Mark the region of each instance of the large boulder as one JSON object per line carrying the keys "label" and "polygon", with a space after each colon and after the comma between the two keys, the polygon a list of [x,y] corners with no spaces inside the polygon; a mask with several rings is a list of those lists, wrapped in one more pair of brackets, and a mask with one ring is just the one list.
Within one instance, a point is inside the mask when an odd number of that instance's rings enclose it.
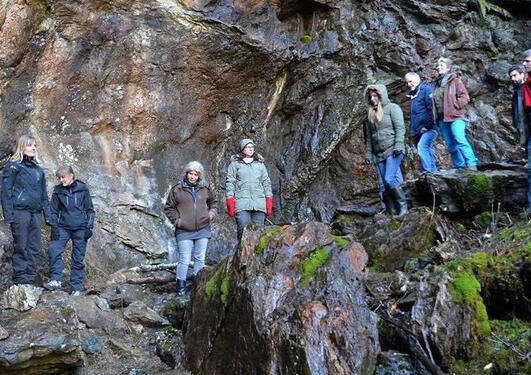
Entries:
{"label": "large boulder", "polygon": [[470,214],[502,210],[507,211],[518,210],[525,206],[527,199],[527,171],[524,167],[513,164],[493,164],[482,166],[482,172],[448,170],[431,173],[425,178],[415,181],[414,188],[410,189],[412,199],[418,203],[438,207],[444,212],[452,214]]}
{"label": "large boulder", "polygon": [[0,373],[5,374],[26,374],[30,375],[45,374],[52,374],[72,372],[82,365],[82,360],[78,330],[79,323],[71,301],[67,297],[57,299],[54,304],[40,304],[32,310],[22,313],[11,310],[3,310],[0,315],[0,324],[11,334],[7,339],[0,341]]}
{"label": "large boulder", "polygon": [[202,272],[196,282],[185,323],[185,362],[194,373],[248,373],[365,374],[372,373],[379,350],[376,315],[364,305],[365,290],[363,283],[367,258],[363,247],[357,243],[331,235],[329,228],[319,223],[312,222],[282,227],[269,227],[257,230],[246,230],[237,253],[224,260],[213,273]]}
{"label": "large boulder", "polygon": [[439,230],[440,226],[439,219],[431,210],[425,207],[411,208],[404,218],[394,219],[387,215],[378,214],[373,216],[368,216],[364,213],[339,213],[334,218],[332,227],[342,235],[351,235],[364,246],[369,256],[371,269],[381,271],[392,271],[403,268],[407,261],[413,258],[424,256],[429,257],[431,248],[440,236]]}

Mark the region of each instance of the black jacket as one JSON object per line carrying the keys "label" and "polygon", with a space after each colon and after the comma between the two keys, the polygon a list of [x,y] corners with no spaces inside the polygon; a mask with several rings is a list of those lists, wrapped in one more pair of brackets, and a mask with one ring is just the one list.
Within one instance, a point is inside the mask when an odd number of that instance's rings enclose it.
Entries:
{"label": "black jacket", "polygon": [[27,210],[36,213],[43,212],[47,223],[53,223],[47,194],[45,176],[43,171],[32,158],[25,157],[21,163],[11,161],[7,163],[3,171],[2,178],[1,202],[3,211],[4,219],[9,223],[13,222],[13,218],[14,210]]}
{"label": "black jacket", "polygon": [[523,89],[522,85],[514,85],[514,89],[512,99],[512,106],[511,111],[513,123],[514,126],[518,132],[520,137],[520,143],[521,147],[526,148],[527,146],[527,141],[529,136],[527,127],[525,123],[524,117],[525,117],[524,111],[523,98]]}
{"label": "black jacket", "polygon": [[89,191],[86,184],[76,179],[73,184],[68,187],[64,187],[60,184],[55,186],[52,196],[51,203],[51,210],[54,220],[54,224],[66,229],[73,230],[92,229],[94,222],[94,211],[92,202]]}

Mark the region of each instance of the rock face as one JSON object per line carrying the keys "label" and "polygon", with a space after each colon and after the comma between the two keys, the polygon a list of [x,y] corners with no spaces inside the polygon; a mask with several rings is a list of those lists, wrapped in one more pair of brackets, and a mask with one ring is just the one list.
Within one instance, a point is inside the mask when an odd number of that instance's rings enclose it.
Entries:
{"label": "rock face", "polygon": [[[490,14],[481,22],[475,1],[446,4],[436,1],[356,2],[341,0],[300,1],[160,0],[150,2],[87,0],[4,0],[0,7],[0,157],[5,163],[15,137],[30,132],[37,136],[42,163],[52,186],[54,170],[61,164],[73,164],[79,178],[89,184],[96,208],[96,234],[89,243],[87,258],[92,270],[107,273],[151,259],[162,259],[175,250],[172,228],[162,215],[162,204],[168,188],[182,177],[181,167],[191,159],[202,160],[222,202],[226,167],[240,137],[253,137],[265,158],[273,183],[275,221],[316,219],[329,222],[336,207],[343,202],[369,202],[375,187],[374,167],[361,164],[364,153],[361,123],[366,108],[361,97],[365,85],[378,80],[388,85],[391,98],[402,106],[407,118],[406,88],[401,79],[406,72],[415,70],[432,80],[436,60],[441,54],[452,57],[473,99],[468,111],[472,144],[481,161],[520,159],[509,114],[510,86],[505,72],[527,43],[529,1],[502,2],[517,18],[507,19]],[[220,219],[215,225],[216,235],[210,243],[209,259],[218,261],[235,246],[234,223]],[[418,160],[410,146],[404,166],[407,177],[418,172]],[[448,166],[448,156],[439,138],[435,151],[440,166]]]}
{"label": "rock face", "polygon": [[246,232],[238,252],[220,264],[215,271],[201,273],[194,289],[184,330],[185,334],[186,364],[194,373],[275,374],[283,373],[330,374],[369,374],[373,372],[379,347],[376,325],[377,317],[364,305],[364,269],[367,259],[365,252],[360,245],[332,235],[326,226],[315,222]]}

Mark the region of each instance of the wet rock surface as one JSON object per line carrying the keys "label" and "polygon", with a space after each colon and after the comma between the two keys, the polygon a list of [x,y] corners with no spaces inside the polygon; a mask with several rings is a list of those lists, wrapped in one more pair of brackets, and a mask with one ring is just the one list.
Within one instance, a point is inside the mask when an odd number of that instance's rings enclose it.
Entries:
{"label": "wet rock surface", "polygon": [[364,273],[359,271],[365,250],[358,244],[334,237],[325,225],[313,222],[281,227],[268,227],[262,230],[246,231],[238,253],[222,262],[214,272],[201,274],[193,291],[184,330],[187,366],[194,372],[241,373],[297,372],[334,374],[347,373],[354,374],[371,373],[375,367],[376,356],[379,351],[376,326],[377,318],[364,304]]}

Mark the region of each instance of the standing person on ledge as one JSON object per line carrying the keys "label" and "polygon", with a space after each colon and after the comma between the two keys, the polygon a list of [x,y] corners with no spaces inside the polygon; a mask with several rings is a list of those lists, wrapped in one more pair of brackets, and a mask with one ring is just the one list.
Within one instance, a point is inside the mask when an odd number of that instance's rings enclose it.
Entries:
{"label": "standing person on ledge", "polygon": [[271,215],[273,204],[273,200],[270,179],[264,163],[264,158],[259,154],[255,152],[255,143],[250,139],[242,139],[239,144],[240,154],[232,156],[228,169],[226,181],[226,203],[229,216],[236,218],[238,242],[240,241],[245,224],[251,221],[260,225],[264,225],[265,217]]}
{"label": "standing person on ledge", "polygon": [[452,59],[442,57],[438,59],[437,70],[439,75],[435,83],[433,94],[433,117],[435,122],[438,123],[441,133],[451,157],[453,168],[458,169],[462,169],[466,168],[470,170],[477,171],[477,159],[471,146],[466,137],[466,127],[467,121],[465,113],[469,100],[469,95],[462,81],[453,73],[451,73],[452,65]]}
{"label": "standing person on ledge", "polygon": [[69,240],[72,240],[72,246],[70,278],[70,287],[72,296],[82,295],[84,275],[84,263],[87,241],[92,235],[94,220],[94,209],[87,185],[83,182],[76,179],[72,167],[68,166],[62,166],[55,172],[60,183],[54,187],[51,202],[51,210],[54,224],[52,228],[51,239],[49,246],[50,281],[43,284],[44,288],[50,290],[61,289],[63,268],[62,261],[62,255]]}
{"label": "standing person on ledge", "polygon": [[519,135],[519,140],[521,148],[524,152],[524,158],[527,158],[527,148],[529,133],[525,119],[523,94],[523,87],[526,81],[525,68],[521,65],[513,65],[508,71],[510,79],[513,85],[513,90],[511,112],[513,124]]}
{"label": "standing person on ledge", "polygon": [[176,275],[177,287],[177,296],[186,296],[186,277],[192,254],[194,260],[193,279],[204,266],[205,258],[208,242],[212,235],[211,223],[217,215],[217,201],[213,189],[206,183],[204,169],[201,163],[197,161],[191,161],[185,167],[183,179],[173,186],[169,194],[163,211],[175,227],[175,234],[178,246],[179,256]]}
{"label": "standing person on ledge", "polygon": [[402,111],[398,105],[389,101],[386,87],[380,84],[366,86],[365,97],[368,103],[368,118],[366,130],[367,137],[366,142],[366,164],[371,164],[374,156],[376,158],[377,166],[383,179],[384,186],[383,199],[389,213],[395,217],[404,216],[407,212],[407,203],[405,194],[400,185],[401,181],[399,177],[401,161],[404,157],[405,126]]}
{"label": "standing person on ledge", "polygon": [[416,145],[422,168],[421,176],[437,171],[436,161],[434,156],[432,144],[438,134],[432,115],[432,87],[428,84],[421,82],[420,76],[417,73],[412,72],[405,74],[405,80],[407,85],[411,91],[407,96],[411,99],[410,108],[410,136]]}
{"label": "standing person on ledge", "polygon": [[[523,94],[524,114],[525,118],[524,119],[525,124],[523,125],[527,128],[528,134],[531,134],[531,66],[531,48],[523,52],[523,64],[526,71],[528,75],[526,82],[522,86]],[[531,215],[531,161],[529,157],[531,154],[531,136],[528,136],[527,146],[528,158],[528,162],[527,166],[528,170],[528,206],[526,210],[527,214]]]}
{"label": "standing person on ledge", "polygon": [[5,166],[2,177],[1,202],[5,221],[10,224],[14,242],[14,251],[12,261],[14,275],[13,280],[14,284],[34,284],[36,279],[36,258],[39,254],[41,249],[41,214],[44,214],[46,224],[51,225],[53,222],[48,201],[45,176],[42,168],[38,165],[36,140],[33,136],[23,135],[17,141],[13,155]]}

